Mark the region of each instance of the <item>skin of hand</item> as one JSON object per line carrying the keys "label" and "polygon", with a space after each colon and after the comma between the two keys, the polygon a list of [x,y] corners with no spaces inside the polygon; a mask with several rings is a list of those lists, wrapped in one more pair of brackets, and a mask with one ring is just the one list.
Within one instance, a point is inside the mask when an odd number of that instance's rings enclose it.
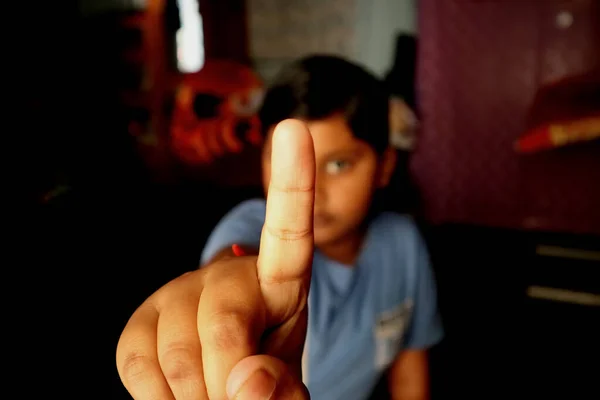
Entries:
{"label": "skin of hand", "polygon": [[266,215],[258,256],[224,256],[194,272],[189,272],[168,283],[153,294],[134,312],[121,335],[116,352],[117,369],[123,384],[135,400],[276,399],[309,399],[308,391],[301,381],[301,359],[307,328],[307,303],[313,257],[313,218],[315,175],[314,147],[311,136],[305,124],[296,120],[285,120],[278,125],[273,136],[272,171],[268,192]]}

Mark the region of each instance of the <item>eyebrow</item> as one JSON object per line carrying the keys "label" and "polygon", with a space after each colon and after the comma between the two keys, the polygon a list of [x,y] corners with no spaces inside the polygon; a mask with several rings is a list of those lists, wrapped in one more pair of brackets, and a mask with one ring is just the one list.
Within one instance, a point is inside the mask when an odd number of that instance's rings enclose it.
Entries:
{"label": "eyebrow", "polygon": [[346,157],[357,157],[361,155],[364,151],[360,147],[356,147],[356,148],[344,150],[337,150],[325,155],[325,157],[324,158],[329,160],[332,159]]}

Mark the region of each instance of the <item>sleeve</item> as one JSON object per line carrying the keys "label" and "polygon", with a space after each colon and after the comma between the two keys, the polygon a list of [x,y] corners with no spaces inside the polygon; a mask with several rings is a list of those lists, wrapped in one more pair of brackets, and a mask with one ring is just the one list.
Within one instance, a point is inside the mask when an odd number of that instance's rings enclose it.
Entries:
{"label": "sleeve", "polygon": [[426,246],[417,230],[417,237],[413,261],[414,272],[413,305],[412,318],[405,337],[404,348],[417,350],[429,348],[438,343],[444,337],[444,332],[437,304],[437,300],[436,285],[434,276]]}
{"label": "sleeve", "polygon": [[258,248],[260,244],[261,233],[264,222],[266,208],[264,200],[250,200],[242,203],[235,207],[222,218],[210,235],[202,252],[200,263],[201,266],[211,260],[217,253],[234,244],[238,244]]}

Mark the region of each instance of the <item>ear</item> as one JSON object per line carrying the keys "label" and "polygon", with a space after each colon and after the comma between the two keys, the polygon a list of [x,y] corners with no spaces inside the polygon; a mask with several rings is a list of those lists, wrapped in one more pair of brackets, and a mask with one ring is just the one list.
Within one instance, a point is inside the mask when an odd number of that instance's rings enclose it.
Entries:
{"label": "ear", "polygon": [[393,147],[389,146],[382,155],[379,168],[378,188],[382,188],[386,187],[389,183],[397,163],[397,155],[396,151]]}
{"label": "ear", "polygon": [[397,132],[402,132],[405,128],[406,122],[404,117],[406,104],[401,98],[397,97],[390,97],[389,102],[389,118],[390,130],[392,133]]}

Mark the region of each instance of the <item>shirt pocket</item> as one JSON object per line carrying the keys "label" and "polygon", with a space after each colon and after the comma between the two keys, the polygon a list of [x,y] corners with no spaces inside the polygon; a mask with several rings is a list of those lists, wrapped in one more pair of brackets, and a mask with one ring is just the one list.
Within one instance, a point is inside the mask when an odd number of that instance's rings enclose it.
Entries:
{"label": "shirt pocket", "polygon": [[375,367],[381,370],[386,369],[394,360],[401,349],[403,339],[410,317],[412,309],[412,301],[408,299],[397,306],[377,314],[375,320],[375,325],[373,330],[375,343],[375,350],[374,359]]}

